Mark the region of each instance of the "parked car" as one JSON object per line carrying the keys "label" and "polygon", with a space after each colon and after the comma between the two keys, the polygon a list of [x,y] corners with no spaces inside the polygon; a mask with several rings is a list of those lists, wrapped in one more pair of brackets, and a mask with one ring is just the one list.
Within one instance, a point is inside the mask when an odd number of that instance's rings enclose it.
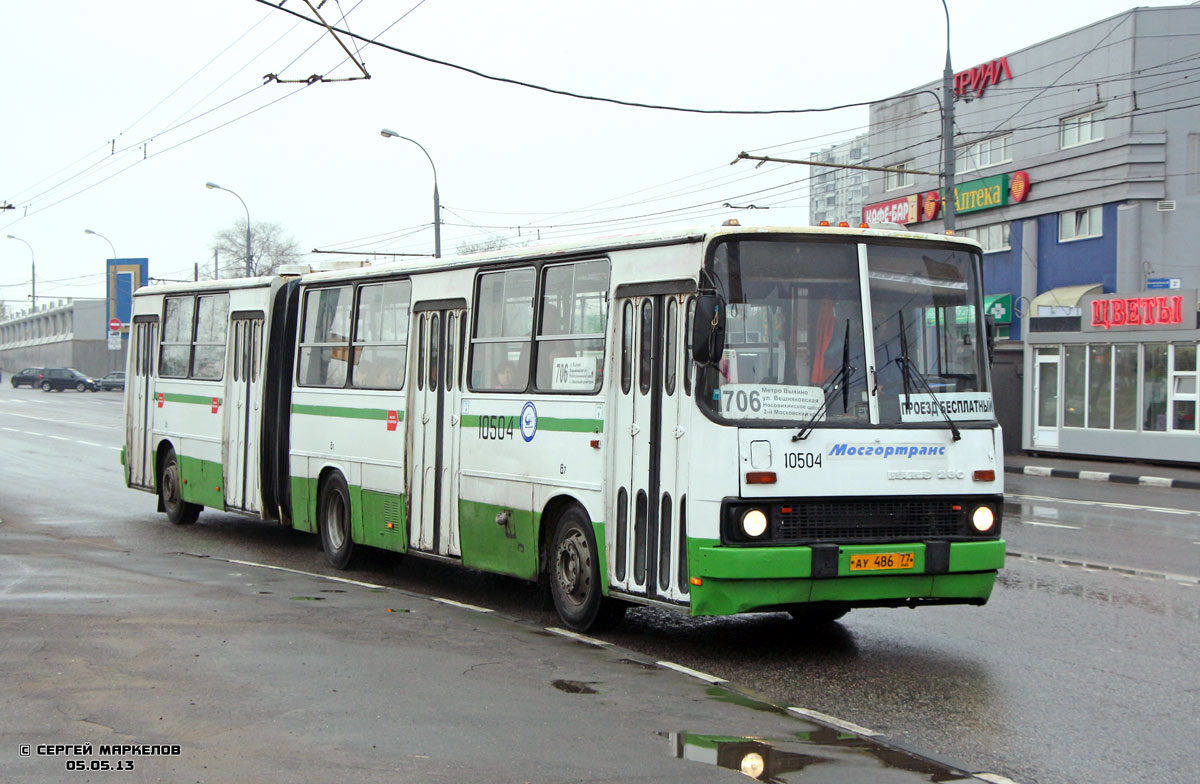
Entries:
{"label": "parked car", "polygon": [[106,391],[113,390],[124,390],[125,386],[125,371],[115,371],[108,374],[99,380],[100,388]]}
{"label": "parked car", "polygon": [[42,373],[40,388],[46,392],[53,390],[62,391],[68,388],[73,388],[80,392],[89,391],[97,392],[101,389],[99,382],[73,368],[45,368]]}
{"label": "parked car", "polygon": [[32,367],[24,369],[11,376],[11,383],[14,388],[24,385],[32,388],[40,385],[44,369],[39,367]]}

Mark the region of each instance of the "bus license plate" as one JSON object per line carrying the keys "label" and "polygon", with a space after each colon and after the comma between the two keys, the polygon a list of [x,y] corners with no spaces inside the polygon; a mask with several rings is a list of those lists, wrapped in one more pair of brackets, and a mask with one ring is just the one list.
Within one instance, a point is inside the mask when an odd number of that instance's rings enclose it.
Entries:
{"label": "bus license plate", "polygon": [[914,554],[910,552],[903,553],[887,553],[855,554],[850,556],[850,571],[871,571],[909,569],[914,566]]}

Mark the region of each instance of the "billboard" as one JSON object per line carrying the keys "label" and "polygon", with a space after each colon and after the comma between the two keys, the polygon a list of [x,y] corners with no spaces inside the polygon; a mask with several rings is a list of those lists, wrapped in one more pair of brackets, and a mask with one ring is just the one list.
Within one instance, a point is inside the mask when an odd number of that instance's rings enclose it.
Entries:
{"label": "billboard", "polygon": [[131,258],[129,259],[107,259],[106,291],[107,295],[107,320],[118,319],[121,323],[122,338],[127,337],[132,314],[132,294],[138,288],[148,283],[148,258]]}

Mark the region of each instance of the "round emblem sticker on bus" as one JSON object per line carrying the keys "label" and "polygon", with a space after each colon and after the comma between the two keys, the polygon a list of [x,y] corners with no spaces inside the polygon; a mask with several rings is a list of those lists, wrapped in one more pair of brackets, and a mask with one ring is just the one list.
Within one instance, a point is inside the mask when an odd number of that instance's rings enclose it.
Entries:
{"label": "round emblem sticker on bus", "polygon": [[520,422],[520,429],[522,437],[526,442],[531,442],[536,434],[538,418],[535,406],[531,401],[525,403],[521,413]]}

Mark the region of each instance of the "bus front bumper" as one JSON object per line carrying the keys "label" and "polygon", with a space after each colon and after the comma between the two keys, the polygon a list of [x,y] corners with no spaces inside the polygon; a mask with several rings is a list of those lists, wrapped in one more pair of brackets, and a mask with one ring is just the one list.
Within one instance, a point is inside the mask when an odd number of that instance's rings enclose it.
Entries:
{"label": "bus front bumper", "polygon": [[[783,610],[810,603],[836,604],[847,607],[916,606],[928,604],[985,604],[990,596],[998,570],[1004,566],[1005,542],[1001,540],[943,543],[909,543],[833,546],[736,547],[722,546],[719,542],[692,539],[689,545],[689,570],[693,578],[690,593],[692,615],[719,615],[755,611]],[[901,560],[875,559],[868,566],[885,565],[892,568],[863,568],[863,559],[853,556],[900,555],[911,553],[911,566],[897,567]]]}

